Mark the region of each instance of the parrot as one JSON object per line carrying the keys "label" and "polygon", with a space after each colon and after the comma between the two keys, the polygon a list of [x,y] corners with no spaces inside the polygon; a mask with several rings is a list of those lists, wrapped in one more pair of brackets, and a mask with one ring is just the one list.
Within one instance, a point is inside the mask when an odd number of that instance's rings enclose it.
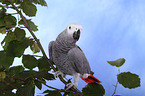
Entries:
{"label": "parrot", "polygon": [[70,89],[72,86],[77,88],[78,87],[79,77],[87,83],[102,83],[97,78],[93,76],[93,72],[92,72],[88,61],[85,55],[82,50],[76,43],[79,40],[82,29],[82,26],[80,24],[74,23],[70,23],[65,30],[58,35],[55,41],[51,41],[49,44],[49,56],[50,58],[54,63],[58,69],[59,71],[56,72],[55,77],[59,75],[63,76],[66,75],[72,75],[74,79],[74,83],[69,83],[65,86],[67,86],[67,88],[66,90]]}

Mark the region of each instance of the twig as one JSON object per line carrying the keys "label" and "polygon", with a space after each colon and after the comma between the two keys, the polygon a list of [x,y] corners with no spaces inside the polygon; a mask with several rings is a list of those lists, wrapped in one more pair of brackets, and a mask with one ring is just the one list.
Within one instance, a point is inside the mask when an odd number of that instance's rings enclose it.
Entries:
{"label": "twig", "polygon": [[9,78],[18,79],[16,80],[26,81],[23,79],[12,76],[6,76]]}
{"label": "twig", "polygon": [[[10,86],[15,89],[19,89],[17,88],[6,81],[4,79],[3,81],[6,85]],[[23,96],[23,95],[19,90],[18,93],[21,95],[19,96]]]}
{"label": "twig", "polygon": [[113,96],[115,95],[117,89],[118,83],[118,79],[117,82],[115,86],[115,89],[112,95]]}
{"label": "twig", "polygon": [[74,92],[72,91],[60,89],[55,88],[48,85],[42,82],[43,84],[49,88],[57,90],[60,92]]}
{"label": "twig", "polygon": [[[38,45],[43,55],[43,56],[47,61],[51,67],[55,72],[57,71],[55,67],[53,65],[49,60],[45,53],[45,52],[41,44],[37,38],[28,24],[27,21],[21,12],[21,10],[20,12],[16,6],[15,6],[11,0],[8,0],[12,6],[19,14],[24,22],[25,26],[29,31],[34,38]],[[81,96],[83,96],[83,94],[76,88],[72,88],[74,87],[70,88],[76,93]],[[64,77],[58,76],[61,81],[66,85],[68,83],[62,78]]]}
{"label": "twig", "polygon": [[[117,88],[118,84],[118,80],[117,80],[114,91],[112,95],[113,96],[115,95]],[[118,71],[120,75],[120,68],[118,68]]]}

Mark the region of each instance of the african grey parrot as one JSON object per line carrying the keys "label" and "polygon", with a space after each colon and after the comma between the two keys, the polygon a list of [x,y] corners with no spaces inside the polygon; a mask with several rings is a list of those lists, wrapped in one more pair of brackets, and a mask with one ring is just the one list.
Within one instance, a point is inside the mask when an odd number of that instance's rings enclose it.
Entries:
{"label": "african grey parrot", "polygon": [[68,86],[67,90],[68,89],[74,85],[76,88],[78,85],[79,77],[81,77],[84,81],[88,83],[92,83],[96,82],[100,83],[102,81],[100,81],[91,74],[91,70],[87,59],[86,58],[86,57],[81,49],[76,43],[79,39],[82,28],[83,27],[79,24],[74,23],[70,24],[69,24],[65,30],[59,34],[55,41],[51,41],[49,44],[49,54],[50,58],[56,65],[59,71],[56,73],[60,75],[60,73],[68,75],[73,75],[74,77],[74,84],[70,83],[66,86]]}

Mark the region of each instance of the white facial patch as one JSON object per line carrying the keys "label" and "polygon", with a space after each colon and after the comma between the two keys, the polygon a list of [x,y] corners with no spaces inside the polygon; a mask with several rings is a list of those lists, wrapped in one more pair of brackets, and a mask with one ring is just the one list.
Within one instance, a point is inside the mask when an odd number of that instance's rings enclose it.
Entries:
{"label": "white facial patch", "polygon": [[85,73],[85,75],[84,73],[81,77],[85,79],[86,77],[87,79],[90,74]]}
{"label": "white facial patch", "polygon": [[81,33],[82,27],[81,25],[76,23],[71,23],[73,24],[69,24],[67,27],[67,30],[68,34],[72,35],[74,32],[80,30]]}

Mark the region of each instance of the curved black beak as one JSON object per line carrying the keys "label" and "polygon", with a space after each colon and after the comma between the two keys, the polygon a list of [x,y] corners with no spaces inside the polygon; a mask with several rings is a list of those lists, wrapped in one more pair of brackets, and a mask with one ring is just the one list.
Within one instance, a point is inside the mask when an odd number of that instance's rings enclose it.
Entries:
{"label": "curved black beak", "polygon": [[73,34],[73,38],[78,41],[80,37],[80,28],[79,30],[74,32]]}

